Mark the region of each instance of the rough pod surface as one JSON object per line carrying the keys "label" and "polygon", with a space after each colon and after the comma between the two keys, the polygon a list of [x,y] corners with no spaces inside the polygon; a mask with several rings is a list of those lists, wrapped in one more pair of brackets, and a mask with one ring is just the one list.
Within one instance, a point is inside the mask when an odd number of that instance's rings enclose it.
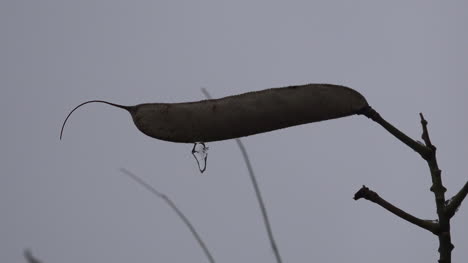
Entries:
{"label": "rough pod surface", "polygon": [[219,141],[262,133],[288,127],[358,114],[361,110],[369,105],[361,94],[354,90],[343,86],[327,84],[308,84],[304,85],[269,89],[216,99],[181,103],[149,103],[132,106],[124,106],[103,101],[89,101],[79,105],[68,115],[62,127],[62,131],[68,118],[74,110],[87,103],[96,102],[104,103],[127,110],[131,115],[135,124],[140,131],[149,136],[157,139],[174,142],[187,143]]}

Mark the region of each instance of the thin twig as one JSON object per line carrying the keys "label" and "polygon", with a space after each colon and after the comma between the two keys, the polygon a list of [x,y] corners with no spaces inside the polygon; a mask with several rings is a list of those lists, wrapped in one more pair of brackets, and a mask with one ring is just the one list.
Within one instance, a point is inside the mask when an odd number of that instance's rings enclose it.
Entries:
{"label": "thin twig", "polygon": [[[273,250],[277,263],[282,263],[282,261],[278,247],[275,241],[265,205],[261,194],[260,189],[255,176],[251,163],[246,150],[242,142],[238,137],[235,140],[241,151],[242,155],[247,167],[252,184],[253,185],[257,200],[259,204],[263,219],[266,229],[272,250]],[[204,88],[201,90],[208,99],[212,99],[212,98],[208,91]]]}
{"label": "thin twig", "polygon": [[407,221],[427,230],[431,232],[437,236],[439,229],[439,224],[429,220],[424,220],[416,217],[408,213],[393,205],[379,196],[377,193],[371,190],[367,186],[363,186],[359,191],[355,193],[354,200],[358,200],[361,198],[368,200],[377,204],[384,208],[390,212]]}
{"label": "thin twig", "polygon": [[128,176],[149,191],[154,195],[159,198],[163,199],[173,210],[189,229],[192,234],[202,249],[208,259],[209,263],[215,263],[214,259],[210,252],[193,225],[192,225],[188,219],[170,198],[164,194],[160,192],[152,186],[139,177],[124,168],[121,168],[120,171]]}
{"label": "thin twig", "polygon": [[446,206],[445,210],[448,217],[453,217],[457,210],[460,206],[463,201],[467,195],[468,193],[468,182],[465,183],[465,184],[459,192],[450,199],[448,200],[450,200]]}
{"label": "thin twig", "polygon": [[438,166],[436,155],[436,147],[432,144],[427,127],[428,122],[424,118],[423,114],[421,112],[420,114],[422,129],[422,138],[430,151],[429,158],[426,159],[430,170],[432,183],[430,190],[434,193],[437,213],[440,227],[440,232],[438,236],[439,240],[439,255],[440,253],[439,263],[451,263],[451,252],[455,246],[451,243],[450,224],[450,217],[446,212],[446,202],[445,195],[446,189],[443,185],[441,175],[441,171]]}

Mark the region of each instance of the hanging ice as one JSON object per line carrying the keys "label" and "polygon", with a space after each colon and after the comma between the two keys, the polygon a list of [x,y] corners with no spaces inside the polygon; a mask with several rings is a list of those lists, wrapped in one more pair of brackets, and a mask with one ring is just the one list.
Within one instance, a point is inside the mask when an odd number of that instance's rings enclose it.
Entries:
{"label": "hanging ice", "polygon": [[195,143],[192,150],[192,154],[197,162],[198,167],[201,173],[202,173],[206,170],[207,164],[208,149],[203,142],[199,142]]}

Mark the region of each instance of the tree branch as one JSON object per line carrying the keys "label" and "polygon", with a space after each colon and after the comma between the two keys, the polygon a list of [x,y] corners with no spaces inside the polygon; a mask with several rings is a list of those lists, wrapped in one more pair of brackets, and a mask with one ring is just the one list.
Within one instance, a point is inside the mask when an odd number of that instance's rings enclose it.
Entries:
{"label": "tree branch", "polygon": [[450,224],[450,216],[446,212],[446,202],[445,195],[446,189],[443,185],[441,175],[441,171],[438,166],[436,155],[436,147],[432,144],[427,127],[428,123],[424,118],[423,114],[420,113],[422,132],[421,138],[425,141],[426,146],[430,151],[427,159],[426,158],[431,174],[432,185],[430,189],[434,194],[440,228],[440,232],[438,236],[439,240],[439,255],[440,253],[439,263],[451,263],[451,252],[455,246],[451,243]]}
{"label": "tree branch", "polygon": [[[443,186],[441,176],[441,171],[438,166],[436,156],[436,147],[432,144],[427,127],[428,122],[424,118],[423,114],[420,112],[421,123],[423,132],[421,137],[424,141],[425,145],[417,142],[405,134],[383,119],[378,112],[377,112],[369,106],[360,111],[359,113],[364,115],[376,122],[401,141],[415,151],[420,154],[421,157],[427,161],[431,173],[432,185],[430,189],[434,194],[437,210],[439,228],[437,232],[439,240],[439,255],[440,253],[439,263],[451,263],[451,252],[455,246],[451,243],[450,228],[450,219],[453,214],[447,214],[445,196],[446,188]],[[449,213],[454,213],[452,208]]]}
{"label": "tree branch", "polygon": [[429,231],[438,236],[439,228],[439,224],[429,220],[423,220],[416,217],[402,210],[388,202],[382,198],[375,192],[371,190],[366,186],[362,186],[362,187],[359,191],[354,194],[354,200],[358,200],[362,198],[368,200],[377,204],[399,217],[409,222]]}
{"label": "tree branch", "polygon": [[120,171],[128,176],[149,191],[154,195],[159,198],[163,199],[173,210],[189,229],[192,234],[202,249],[208,259],[210,263],[215,263],[214,259],[210,252],[193,225],[192,225],[188,219],[182,212],[169,197],[159,191],[139,177],[127,170],[128,169],[121,168]]}
{"label": "tree branch", "polygon": [[445,208],[445,212],[446,214],[449,218],[453,217],[457,210],[460,206],[463,201],[467,195],[468,193],[468,182],[465,183],[465,184],[459,192],[451,198]]}

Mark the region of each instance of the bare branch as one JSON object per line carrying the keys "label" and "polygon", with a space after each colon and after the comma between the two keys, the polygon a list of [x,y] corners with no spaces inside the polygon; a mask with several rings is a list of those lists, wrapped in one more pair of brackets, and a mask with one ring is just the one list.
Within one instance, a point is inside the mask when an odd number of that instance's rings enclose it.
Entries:
{"label": "bare branch", "polygon": [[453,217],[457,210],[460,206],[463,201],[467,195],[468,193],[468,182],[465,183],[465,184],[459,192],[451,198],[446,206],[445,210],[446,214],[449,218]]}
{"label": "bare branch", "polygon": [[173,210],[189,229],[192,234],[202,249],[208,259],[209,263],[215,263],[214,259],[210,252],[193,225],[192,225],[188,219],[170,198],[164,194],[160,192],[152,186],[139,177],[124,168],[121,168],[120,171],[128,176],[139,184],[145,188],[157,197],[163,199]]}
{"label": "bare branch", "polygon": [[[270,223],[267,212],[256,178],[249,158],[246,150],[242,142],[238,137],[235,140],[241,152],[247,167],[252,184],[253,185],[257,200],[259,204],[263,219],[271,246],[275,256],[277,263],[281,263],[282,261],[278,248],[275,241]],[[202,91],[207,98],[212,100],[212,98],[208,91],[204,88],[202,88]]]}
{"label": "bare branch", "polygon": [[455,246],[451,243],[450,228],[450,217],[446,214],[445,197],[446,188],[443,186],[441,176],[441,171],[438,166],[436,155],[436,148],[432,143],[430,139],[427,127],[428,122],[424,118],[423,114],[420,113],[421,122],[423,131],[422,135],[425,145],[417,142],[405,134],[383,119],[378,112],[377,112],[369,106],[360,111],[360,113],[366,116],[379,124],[398,139],[418,153],[419,153],[421,157],[427,161],[431,173],[432,185],[430,190],[434,193],[437,210],[438,220],[438,228],[437,233],[439,240],[439,255],[440,253],[439,263],[451,263],[451,252]]}
{"label": "bare branch", "polygon": [[371,190],[366,186],[362,186],[362,187],[359,191],[354,194],[354,200],[358,200],[361,198],[368,200],[377,204],[399,217],[409,222],[427,230],[431,232],[436,235],[438,235],[439,229],[439,224],[429,220],[423,220],[416,217],[404,211],[388,202],[382,198],[375,192]]}
{"label": "bare branch", "polygon": [[439,240],[439,248],[438,250],[440,255],[439,262],[442,263],[451,263],[451,252],[455,246],[451,243],[450,224],[450,218],[446,212],[446,202],[445,195],[446,189],[443,185],[441,175],[442,171],[439,169],[436,156],[436,147],[432,144],[427,127],[428,122],[424,118],[423,114],[421,112],[420,114],[422,129],[422,136],[421,136],[430,152],[426,159],[430,170],[431,175],[432,185],[430,189],[434,194],[440,229],[438,236]]}

